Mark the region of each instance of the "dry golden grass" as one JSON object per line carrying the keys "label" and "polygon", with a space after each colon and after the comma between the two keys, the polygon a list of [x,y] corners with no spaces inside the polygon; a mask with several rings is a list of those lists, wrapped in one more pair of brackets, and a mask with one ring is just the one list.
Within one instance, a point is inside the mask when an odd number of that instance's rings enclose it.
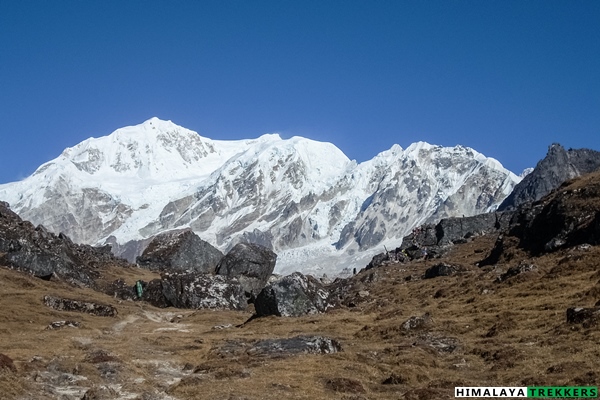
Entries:
{"label": "dry golden grass", "polygon": [[[454,386],[598,385],[600,378],[600,329],[566,324],[565,311],[570,306],[593,306],[600,298],[600,247],[567,250],[527,260],[538,268],[500,283],[494,281],[501,272],[523,260],[524,255],[517,251],[510,263],[480,269],[474,265],[492,248],[495,237],[481,237],[454,248],[444,261],[464,267],[460,275],[420,280],[426,268],[440,261],[432,260],[376,268],[356,275],[353,281],[372,281],[355,285],[355,292],[368,290],[368,295],[356,296],[355,307],[341,307],[325,314],[293,318],[272,317],[250,320],[251,310],[244,312],[199,310],[158,309],[141,302],[121,301],[91,290],[74,288],[61,283],[44,281],[0,267],[0,352],[12,358],[18,371],[0,370],[0,394],[8,399],[80,398],[88,388],[110,386],[117,398],[236,399],[399,399],[453,398]],[[325,355],[304,355],[275,359],[245,354],[225,356],[216,351],[228,341],[291,337],[303,334],[328,336],[340,340],[344,352]],[[42,297],[48,294],[115,305],[119,314],[114,318],[51,310],[43,305]],[[131,284],[141,277],[147,280],[152,277],[142,270],[106,271],[107,280],[119,276]],[[400,327],[409,317],[430,314],[432,323],[421,330],[405,331]],[[82,323],[81,328],[44,329],[56,320],[72,320]],[[455,346],[453,351],[439,350],[440,343]]]}

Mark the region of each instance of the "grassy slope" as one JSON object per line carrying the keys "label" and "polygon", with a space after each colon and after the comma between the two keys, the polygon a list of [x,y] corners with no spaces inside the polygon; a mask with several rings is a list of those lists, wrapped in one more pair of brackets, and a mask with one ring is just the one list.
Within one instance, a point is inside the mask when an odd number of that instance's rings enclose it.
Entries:
{"label": "grassy slope", "polygon": [[[236,328],[250,317],[250,312],[161,310],[142,303],[124,302],[84,289],[74,289],[58,283],[42,281],[7,269],[0,269],[0,351],[15,360],[17,372],[3,371],[0,375],[0,390],[9,397],[57,395],[65,386],[88,387],[111,384],[129,394],[166,393],[180,399],[193,398],[342,398],[350,395],[373,399],[451,397],[453,386],[550,385],[598,385],[600,378],[600,330],[566,325],[565,312],[569,306],[592,306],[600,297],[599,247],[567,250],[527,261],[534,263],[538,269],[500,283],[493,282],[503,267],[478,269],[474,265],[491,246],[494,238],[482,237],[456,248],[445,261],[464,266],[465,271],[457,276],[422,280],[418,278],[433,261],[385,267],[360,273],[355,280],[371,275],[372,282],[356,289],[367,290],[354,307],[335,310],[326,314],[299,318],[267,318],[255,320]],[[277,360],[247,356],[222,358],[214,350],[228,340],[295,336],[299,334],[320,334],[339,338],[345,352],[329,355],[306,355]],[[52,310],[42,305],[41,298],[46,293],[113,304],[120,311],[117,318],[107,318]],[[408,317],[430,313],[433,321],[429,327],[413,332],[402,331],[401,325]],[[61,386],[58,379],[35,378],[44,370],[86,376],[87,380]],[[333,378],[349,378],[362,383],[365,393],[351,385],[333,390],[325,383]],[[44,329],[50,322],[66,319],[82,322],[82,328]],[[458,345],[454,352],[440,352],[429,345],[437,338]],[[382,381],[394,374],[401,384],[383,385]],[[201,372],[184,371],[186,364],[188,368],[200,366]],[[213,327],[229,324],[235,326],[219,330]]]}

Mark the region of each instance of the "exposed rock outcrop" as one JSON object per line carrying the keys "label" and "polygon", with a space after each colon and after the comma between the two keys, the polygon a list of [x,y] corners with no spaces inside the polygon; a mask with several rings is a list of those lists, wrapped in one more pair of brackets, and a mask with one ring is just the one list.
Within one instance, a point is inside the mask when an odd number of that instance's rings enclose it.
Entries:
{"label": "exposed rock outcrop", "polygon": [[468,217],[443,219],[437,224],[427,224],[417,227],[408,235],[403,238],[401,246],[391,251],[375,255],[365,269],[371,269],[392,262],[404,262],[417,259],[432,258],[437,258],[443,255],[451,245],[461,243],[473,237],[495,232],[499,232],[508,229],[514,214],[510,212],[495,212]]}
{"label": "exposed rock outcrop", "polygon": [[600,243],[600,172],[595,172],[567,182],[539,201],[522,205],[514,215],[508,228],[499,237],[494,247],[486,258],[480,262],[480,266],[495,264],[509,253],[515,246],[533,255],[537,255],[567,247],[586,244],[593,245]]}
{"label": "exposed rock outcrop", "polygon": [[240,243],[235,246],[221,259],[216,268],[216,274],[238,279],[250,301],[256,297],[265,286],[275,267],[277,256],[274,252],[265,247],[256,244]]}
{"label": "exposed rock outcrop", "polygon": [[230,341],[223,346],[215,350],[220,356],[238,356],[242,354],[250,354],[254,356],[270,358],[278,358],[291,356],[301,354],[327,354],[336,353],[342,351],[342,345],[335,339],[319,336],[295,336],[297,337],[278,339],[268,339],[250,342],[238,341]]}
{"label": "exposed rock outcrop", "polygon": [[450,276],[456,274],[460,270],[459,267],[445,263],[439,263],[427,269],[424,274],[424,279],[429,279],[442,276]]}
{"label": "exposed rock outcrop", "polygon": [[217,265],[223,257],[223,253],[199,237],[189,229],[188,230],[167,232],[157,235],[146,248],[141,256],[137,258],[137,263],[142,267],[157,271],[192,271],[206,273],[214,273]]}
{"label": "exposed rock outcrop", "polygon": [[520,183],[516,185],[512,192],[499,206],[498,210],[505,210],[514,209],[525,203],[537,201],[561,185],[565,181],[600,169],[600,152],[588,149],[572,149],[566,150],[559,144],[556,143],[551,145],[545,158],[538,162],[534,170],[526,176]]}
{"label": "exposed rock outcrop", "polygon": [[503,282],[510,278],[524,273],[533,271],[537,269],[536,265],[525,263],[518,264],[520,265],[510,267],[508,270],[497,278],[497,282]]}
{"label": "exposed rock outcrop", "polygon": [[45,305],[53,309],[60,311],[65,311],[80,312],[99,316],[114,317],[117,315],[117,311],[114,307],[110,305],[78,300],[69,299],[46,295],[43,299]]}
{"label": "exposed rock outcrop", "polygon": [[53,279],[62,279],[74,284],[94,287],[97,279],[100,275],[99,270],[104,267],[110,265],[129,266],[126,262],[113,256],[109,246],[98,248],[86,245],[79,245],[74,243],[66,236],[62,234],[56,235],[48,231],[41,225],[34,227],[29,221],[24,221],[12,211],[7,203],[0,201],[0,264],[22,271],[30,273],[37,277],[48,280]]}
{"label": "exposed rock outcrop", "polygon": [[294,317],[322,312],[333,306],[329,299],[329,293],[320,282],[311,276],[306,276],[298,272],[296,272],[266,286],[257,297],[255,301],[255,307],[257,316],[263,316],[272,315],[290,317]]}

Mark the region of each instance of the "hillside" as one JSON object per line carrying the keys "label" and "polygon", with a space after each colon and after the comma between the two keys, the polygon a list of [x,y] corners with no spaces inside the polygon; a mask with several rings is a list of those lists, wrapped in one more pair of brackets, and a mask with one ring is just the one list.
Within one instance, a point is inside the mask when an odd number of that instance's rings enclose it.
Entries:
{"label": "hillside", "polygon": [[[270,317],[251,319],[252,307],[245,311],[218,311],[159,309],[142,302],[125,301],[62,282],[44,281],[10,269],[0,268],[0,352],[14,361],[14,368],[0,369],[0,389],[6,398],[23,399],[48,398],[83,399],[123,398],[142,399],[315,399],[451,399],[454,386],[599,386],[600,359],[598,318],[590,310],[589,319],[567,316],[567,308],[582,307],[597,311],[600,304],[599,236],[600,194],[600,173],[572,180],[528,208],[517,212],[506,232],[469,236],[461,244],[450,245],[442,258],[389,264],[361,271],[350,279],[333,282],[328,288],[339,296],[340,305],[325,313],[294,318]],[[342,351],[328,354],[290,354],[265,351],[265,339],[291,338],[316,335],[337,340]],[[45,294],[91,300],[114,306],[119,313],[112,318],[48,309],[41,300]],[[559,236],[565,240],[561,245],[541,249],[527,239],[541,221],[553,221],[546,243]],[[442,262],[450,266],[450,275],[424,279],[426,270]],[[75,321],[82,325],[46,331],[48,324],[61,320]],[[140,277],[137,269],[125,269],[121,277],[131,285]],[[496,258],[490,265],[482,266],[492,255]],[[581,224],[571,224],[572,218]]]}

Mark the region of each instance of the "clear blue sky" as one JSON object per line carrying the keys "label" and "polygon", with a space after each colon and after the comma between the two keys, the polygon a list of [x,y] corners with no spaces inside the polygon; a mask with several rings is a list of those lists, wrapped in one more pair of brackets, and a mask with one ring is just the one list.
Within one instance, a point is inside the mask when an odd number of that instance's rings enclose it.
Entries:
{"label": "clear blue sky", "polygon": [[397,143],[404,147],[417,140],[444,145],[464,144],[495,158],[517,174],[543,157],[550,143],[559,142],[568,147],[588,147],[600,150],[600,1],[505,0],[499,1],[367,1],[335,0],[217,1],[54,1],[0,0],[0,184],[29,176],[38,165],[59,155],[62,150],[92,136],[103,136],[122,126],[137,124],[153,116],[172,121],[214,139],[248,138],[271,132],[333,142],[351,158],[363,161]]}

